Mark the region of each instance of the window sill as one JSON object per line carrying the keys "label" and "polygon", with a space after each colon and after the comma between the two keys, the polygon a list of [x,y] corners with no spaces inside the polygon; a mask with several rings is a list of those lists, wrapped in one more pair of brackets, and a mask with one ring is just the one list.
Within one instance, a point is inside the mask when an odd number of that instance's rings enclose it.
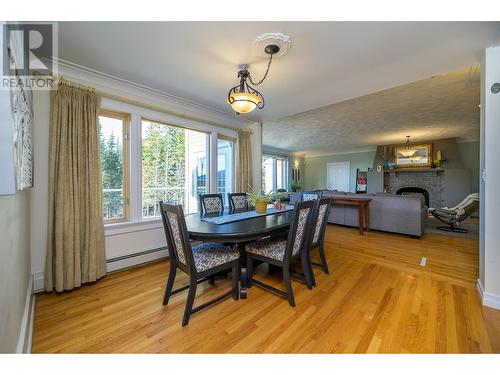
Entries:
{"label": "window sill", "polygon": [[104,225],[104,229],[105,237],[111,236],[128,233],[150,230],[159,228],[163,228],[163,224],[160,218],[155,219],[151,219],[138,222],[125,222],[109,224]]}

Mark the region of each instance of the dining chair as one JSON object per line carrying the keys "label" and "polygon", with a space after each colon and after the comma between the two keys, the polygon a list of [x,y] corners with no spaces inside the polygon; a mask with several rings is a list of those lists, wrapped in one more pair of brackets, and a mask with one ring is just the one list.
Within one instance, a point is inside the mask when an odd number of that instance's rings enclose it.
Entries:
{"label": "dining chair", "polygon": [[[325,274],[329,274],[329,271],[324,249],[324,240],[326,229],[327,220],[331,206],[331,198],[320,198],[316,203],[311,227],[313,228],[313,235],[308,238],[309,257],[314,249],[318,248],[320,257],[321,263],[311,262],[311,265],[322,269]],[[312,276],[314,285],[315,285],[314,274]]]}
{"label": "dining chair", "polygon": [[[239,262],[240,254],[238,250],[234,250],[221,244],[213,242],[200,243],[192,247],[189,238],[182,206],[167,204],[160,201],[162,219],[167,241],[170,261],[170,270],[162,305],[167,305],[171,296],[184,290],[189,289],[182,322],[182,326],[187,326],[191,315],[231,295],[234,300],[239,300]],[[232,271],[232,286],[231,290],[199,306],[193,308],[197,285],[202,282],[211,280],[218,272]],[[189,276],[189,285],[173,290],[177,268]]]}
{"label": "dining chair", "polygon": [[201,214],[209,214],[222,213],[224,210],[224,204],[222,194],[218,193],[219,194],[200,194],[199,197],[201,209]]}
{"label": "dining chair", "polygon": [[247,194],[245,193],[228,193],[228,198],[229,206],[231,211],[247,211],[248,209],[248,205]]}
{"label": "dining chair", "polygon": [[[305,281],[309,289],[312,289],[311,268],[305,247],[308,243],[308,236],[311,235],[310,225],[315,203],[314,201],[296,202],[291,222],[291,226],[288,235],[286,239],[274,238],[270,238],[258,241],[246,246],[247,259],[247,271],[249,286],[253,284],[288,300],[291,307],[295,306],[293,291],[291,284],[291,277],[290,264],[295,261],[300,259],[304,273],[303,280],[299,279],[299,281]],[[281,268],[286,291],[275,288],[259,280],[253,278],[253,259]]]}
{"label": "dining chair", "polygon": [[311,192],[302,192],[301,195],[301,201],[305,201],[314,200],[320,199],[322,196],[322,191],[313,191]]}

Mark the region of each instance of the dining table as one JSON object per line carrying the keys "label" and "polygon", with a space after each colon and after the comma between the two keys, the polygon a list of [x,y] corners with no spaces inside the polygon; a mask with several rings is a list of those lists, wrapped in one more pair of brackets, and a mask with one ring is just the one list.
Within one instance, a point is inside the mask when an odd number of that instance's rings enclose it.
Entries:
{"label": "dining table", "polygon": [[241,253],[240,292],[240,298],[246,299],[248,286],[245,249],[247,244],[284,231],[288,229],[293,215],[293,206],[287,204],[284,209],[276,209],[271,206],[267,209],[266,214],[258,214],[251,210],[243,212],[241,211],[235,212],[225,211],[215,214],[206,215],[200,214],[190,214],[185,217],[188,234],[191,240],[209,242],[220,242],[231,246],[235,246]]}

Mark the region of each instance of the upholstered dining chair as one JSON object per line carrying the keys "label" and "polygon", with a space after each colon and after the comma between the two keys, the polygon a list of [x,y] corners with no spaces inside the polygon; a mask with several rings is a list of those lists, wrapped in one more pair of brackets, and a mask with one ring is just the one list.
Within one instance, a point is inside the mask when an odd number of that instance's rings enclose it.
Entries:
{"label": "upholstered dining chair", "polygon": [[311,192],[302,192],[301,195],[301,201],[305,201],[314,200],[320,199],[322,196],[322,192],[320,191],[315,191]]}
{"label": "upholstered dining chair", "polygon": [[201,214],[211,214],[222,213],[224,210],[224,204],[222,194],[218,193],[219,194],[200,194],[199,197],[201,209]]}
{"label": "upholstered dining chair", "polygon": [[228,193],[228,198],[229,206],[231,211],[247,211],[248,209],[248,205],[247,194],[245,193]]}
{"label": "upholstered dining chair", "polygon": [[[284,298],[288,300],[290,306],[294,307],[295,305],[291,280],[290,264],[295,261],[300,259],[304,273],[304,279],[309,289],[312,289],[311,267],[308,263],[309,259],[306,248],[308,235],[310,235],[311,223],[315,202],[312,201],[296,202],[290,229],[286,239],[276,238],[269,238],[255,242],[246,246],[247,260],[247,269],[249,285],[253,284]],[[253,259],[282,268],[283,278],[286,289],[286,291],[279,290],[259,280],[253,278]]]}
{"label": "upholstered dining chair", "polygon": [[[191,246],[187,231],[182,205],[170,205],[160,201],[160,206],[170,259],[170,270],[162,305],[167,305],[171,296],[189,288],[182,324],[183,327],[188,324],[191,315],[231,295],[234,300],[239,300],[239,260],[240,254],[238,250],[234,250],[219,243],[207,242]],[[215,274],[224,271],[232,271],[232,289],[216,298],[201,305],[193,308],[197,285],[202,282],[211,280]],[[189,275],[190,285],[173,290],[177,268]]]}
{"label": "upholstered dining chair", "polygon": [[[324,240],[327,221],[331,205],[331,198],[322,198],[316,201],[313,219],[312,221],[313,235],[309,237],[309,254],[317,248],[319,251],[320,259],[321,263],[311,262],[311,265],[322,269],[325,274],[329,274],[329,271],[324,249]],[[314,285],[314,275],[312,275]]]}

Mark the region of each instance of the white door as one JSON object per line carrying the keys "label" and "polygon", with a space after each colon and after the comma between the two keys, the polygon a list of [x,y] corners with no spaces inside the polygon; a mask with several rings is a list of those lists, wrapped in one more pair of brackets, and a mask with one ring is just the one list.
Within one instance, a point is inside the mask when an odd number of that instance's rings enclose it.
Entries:
{"label": "white door", "polygon": [[327,188],[330,190],[335,190],[347,192],[349,191],[349,185],[350,163],[348,162],[340,162],[336,163],[327,163]]}

